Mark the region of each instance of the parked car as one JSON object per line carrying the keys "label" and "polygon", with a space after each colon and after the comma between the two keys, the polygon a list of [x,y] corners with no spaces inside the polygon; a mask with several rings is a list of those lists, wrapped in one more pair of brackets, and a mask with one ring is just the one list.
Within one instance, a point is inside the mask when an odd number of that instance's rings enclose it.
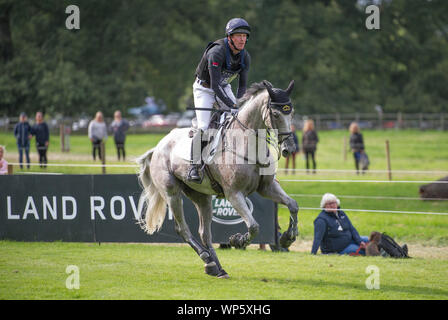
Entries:
{"label": "parked car", "polygon": [[177,122],[176,126],[180,128],[187,127],[191,127],[192,123],[192,120],[195,116],[195,112],[192,110],[187,110],[187,111],[183,113],[181,117]]}
{"label": "parked car", "polygon": [[147,120],[143,122],[143,128],[155,127],[159,127],[164,125],[165,121],[164,120],[164,116],[160,114],[159,114],[151,116],[148,120]]}

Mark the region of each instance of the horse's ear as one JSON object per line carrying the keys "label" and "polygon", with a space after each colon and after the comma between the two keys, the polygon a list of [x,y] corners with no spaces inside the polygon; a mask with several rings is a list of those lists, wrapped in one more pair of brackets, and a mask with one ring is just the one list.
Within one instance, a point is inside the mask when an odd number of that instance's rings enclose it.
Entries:
{"label": "horse's ear", "polygon": [[262,81],[262,82],[265,86],[267,89],[269,87],[270,88],[274,87],[273,86],[269,81],[265,80]]}
{"label": "horse's ear", "polygon": [[290,95],[294,87],[294,80],[292,80],[289,85],[287,89],[286,90],[287,94]]}
{"label": "horse's ear", "polygon": [[274,94],[272,90],[272,86],[273,87],[271,83],[269,81],[265,80],[263,80],[263,83],[268,91],[269,94],[271,98],[275,95]]}

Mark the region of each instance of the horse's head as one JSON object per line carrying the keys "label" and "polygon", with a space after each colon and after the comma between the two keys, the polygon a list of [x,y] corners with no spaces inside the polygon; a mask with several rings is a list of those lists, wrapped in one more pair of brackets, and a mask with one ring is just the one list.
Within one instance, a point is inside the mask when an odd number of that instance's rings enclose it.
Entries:
{"label": "horse's head", "polygon": [[277,88],[273,88],[272,84],[265,80],[263,82],[269,94],[269,98],[268,105],[270,126],[278,131],[279,140],[279,144],[281,148],[281,154],[285,157],[295,151],[295,143],[292,134],[291,128],[293,116],[293,108],[290,97],[292,91],[294,86],[294,80],[291,81],[289,85],[285,90]]}

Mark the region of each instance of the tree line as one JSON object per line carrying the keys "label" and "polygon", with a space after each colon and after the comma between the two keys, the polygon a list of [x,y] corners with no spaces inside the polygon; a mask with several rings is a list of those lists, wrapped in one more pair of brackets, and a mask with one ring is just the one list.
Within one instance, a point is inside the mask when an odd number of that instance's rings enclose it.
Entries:
{"label": "tree line", "polygon": [[[247,45],[252,58],[249,83],[267,79],[278,87],[286,87],[292,78],[296,81],[293,99],[297,113],[374,112],[374,105],[381,105],[384,112],[448,112],[448,19],[448,0],[385,0],[381,1],[357,0],[252,0],[195,0],[187,1],[167,0],[163,1],[149,0],[77,0],[0,0],[0,115],[15,115],[21,111],[32,113],[38,110],[51,114],[78,115],[83,112],[90,115],[100,109],[109,117],[115,109],[123,110],[144,104],[145,97],[152,96],[164,103],[170,111],[180,111],[192,105],[192,86],[196,66],[208,42],[224,37],[225,22],[234,17],[244,17],[253,29]],[[367,17],[365,6],[376,3],[380,10],[380,30],[368,30],[365,25]],[[76,4],[80,11],[80,30],[66,29],[66,6]]]}

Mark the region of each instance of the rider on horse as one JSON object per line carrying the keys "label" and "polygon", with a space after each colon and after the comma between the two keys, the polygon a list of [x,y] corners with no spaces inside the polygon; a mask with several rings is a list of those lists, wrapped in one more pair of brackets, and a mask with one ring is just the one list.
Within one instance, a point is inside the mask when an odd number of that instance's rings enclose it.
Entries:
{"label": "rider on horse", "polygon": [[199,172],[201,148],[201,142],[202,132],[208,129],[210,121],[212,109],[216,100],[220,101],[218,105],[226,111],[237,112],[236,99],[232,91],[230,83],[239,75],[239,84],[237,94],[237,98],[241,98],[245,93],[247,84],[247,79],[250,63],[250,56],[245,47],[250,34],[251,29],[248,23],[242,18],[233,18],[226,24],[226,37],[209,43],[196,69],[196,77],[193,87],[194,102],[196,111],[197,123],[198,129],[194,135],[192,140],[191,153],[191,166],[187,180],[200,183],[201,179]]}

